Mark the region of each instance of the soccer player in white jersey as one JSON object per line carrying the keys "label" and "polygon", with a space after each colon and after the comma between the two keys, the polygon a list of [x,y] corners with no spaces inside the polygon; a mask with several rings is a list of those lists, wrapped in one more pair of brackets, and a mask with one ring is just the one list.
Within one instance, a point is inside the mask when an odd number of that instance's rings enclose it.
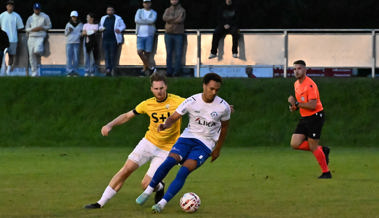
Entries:
{"label": "soccer player in white jersey", "polygon": [[222,83],[222,78],[218,75],[214,73],[208,73],[203,80],[203,93],[197,94],[186,99],[166,121],[158,126],[158,131],[162,131],[169,128],[185,114],[189,113],[189,122],[188,126],[174,145],[165,161],[160,166],[155,173],[149,185],[141,195],[136,199],[136,203],[142,205],[154,191],[154,187],[161,182],[168,173],[177,163],[181,163],[182,165],[173,181],[170,185],[167,191],[161,200],[152,207],[153,213],[160,213],[168,202],[177,194],[184,184],[187,177],[190,173],[202,165],[210,155],[212,162],[219,157],[221,148],[225,139],[231,112],[229,104],[217,95]]}

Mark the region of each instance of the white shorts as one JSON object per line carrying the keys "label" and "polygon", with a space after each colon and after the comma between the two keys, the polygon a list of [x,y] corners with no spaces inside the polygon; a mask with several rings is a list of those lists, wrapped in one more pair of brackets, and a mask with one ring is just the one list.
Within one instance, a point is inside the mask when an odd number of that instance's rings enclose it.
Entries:
{"label": "white shorts", "polygon": [[161,149],[157,147],[149,141],[147,139],[143,138],[138,144],[133,151],[128,157],[128,158],[136,163],[140,166],[144,165],[146,162],[151,161],[150,166],[146,174],[150,177],[153,177],[155,172],[157,169],[163,162],[167,157],[170,151],[166,151]]}

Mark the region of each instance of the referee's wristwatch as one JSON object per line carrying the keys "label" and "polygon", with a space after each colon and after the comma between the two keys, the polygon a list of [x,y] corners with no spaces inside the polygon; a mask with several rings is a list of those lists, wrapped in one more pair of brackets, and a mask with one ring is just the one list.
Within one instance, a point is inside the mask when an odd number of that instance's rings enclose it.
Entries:
{"label": "referee's wristwatch", "polygon": [[297,100],[295,103],[296,108],[299,109],[299,102]]}

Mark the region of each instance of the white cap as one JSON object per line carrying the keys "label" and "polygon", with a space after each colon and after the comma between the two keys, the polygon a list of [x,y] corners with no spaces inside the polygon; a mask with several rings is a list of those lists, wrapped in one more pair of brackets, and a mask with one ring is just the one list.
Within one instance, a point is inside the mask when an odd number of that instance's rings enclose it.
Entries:
{"label": "white cap", "polygon": [[143,0],[143,2],[151,2],[151,0]]}
{"label": "white cap", "polygon": [[72,11],[70,15],[70,17],[74,17],[72,16],[78,17],[78,12],[76,11]]}

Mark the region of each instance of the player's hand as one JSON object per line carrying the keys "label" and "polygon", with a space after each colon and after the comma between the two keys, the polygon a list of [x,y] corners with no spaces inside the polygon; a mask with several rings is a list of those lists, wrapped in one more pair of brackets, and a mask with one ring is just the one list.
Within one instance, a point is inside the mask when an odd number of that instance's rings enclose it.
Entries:
{"label": "player's hand", "polygon": [[231,25],[228,24],[224,25],[224,29],[226,29],[226,30],[230,28],[230,26]]}
{"label": "player's hand", "polygon": [[214,150],[211,155],[212,156],[211,161],[212,162],[216,160],[219,156],[220,155],[220,151],[218,150]]}
{"label": "player's hand", "polygon": [[159,124],[158,129],[157,131],[160,132],[160,131],[164,131],[166,128],[165,124]]}
{"label": "player's hand", "polygon": [[118,29],[115,29],[115,32],[119,34],[120,33],[122,32]]}
{"label": "player's hand", "polygon": [[288,103],[291,103],[289,104],[294,105],[296,101],[296,100],[292,95],[288,97]]}
{"label": "player's hand", "polygon": [[101,132],[103,136],[108,136],[109,133],[112,129],[113,128],[107,125],[106,125],[102,127]]}
{"label": "player's hand", "polygon": [[297,110],[298,109],[295,104],[293,104],[289,106],[290,113],[291,112],[293,112]]}
{"label": "player's hand", "polygon": [[231,114],[232,113],[234,113],[235,112],[234,105],[230,105]]}

